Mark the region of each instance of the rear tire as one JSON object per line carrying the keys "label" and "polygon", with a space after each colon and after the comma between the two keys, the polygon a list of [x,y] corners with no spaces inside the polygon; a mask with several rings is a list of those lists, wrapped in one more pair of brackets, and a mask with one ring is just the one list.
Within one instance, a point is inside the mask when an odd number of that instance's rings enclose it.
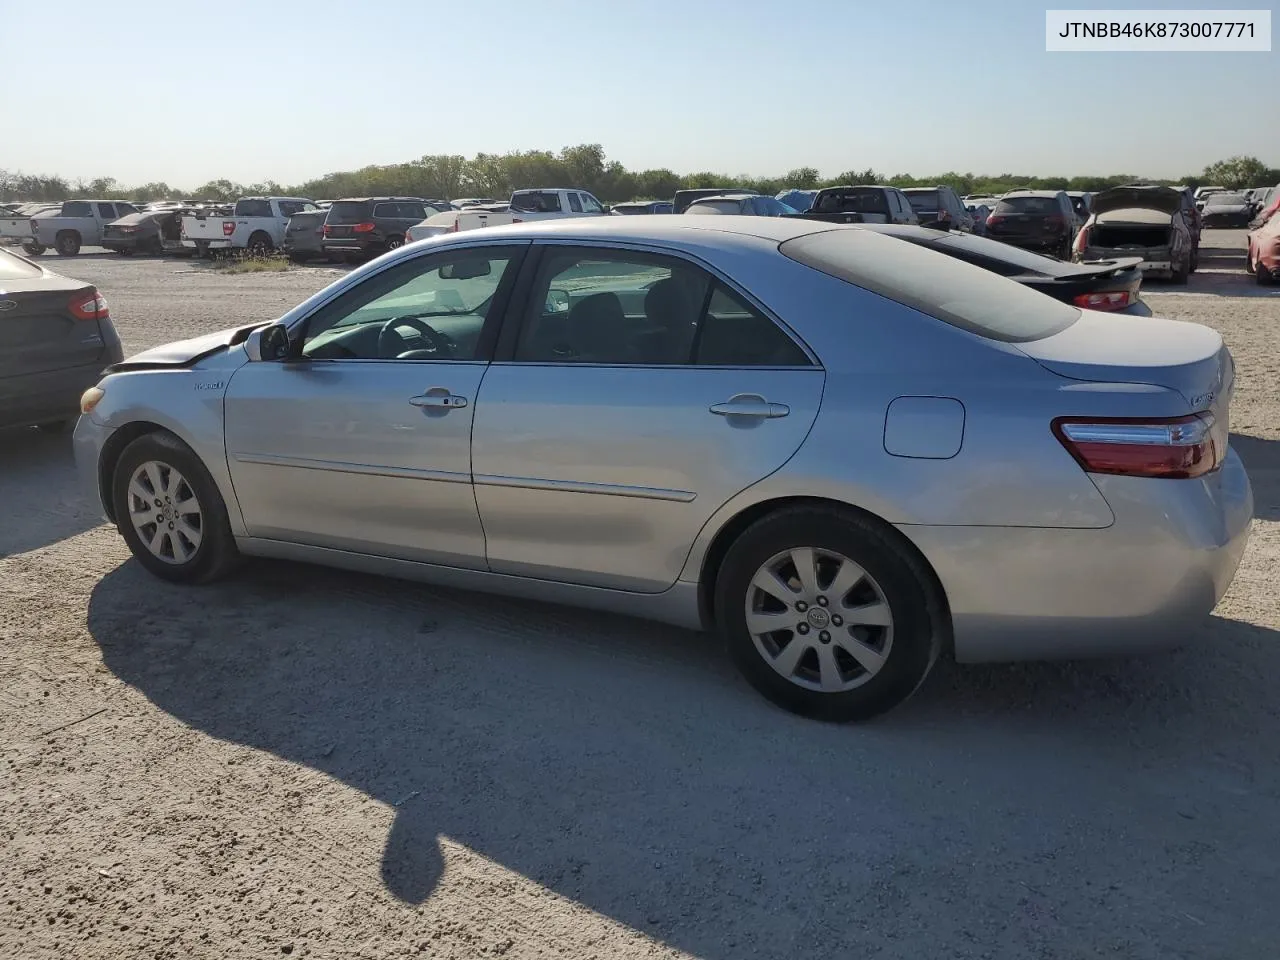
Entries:
{"label": "rear tire", "polygon": [[240,559],[230,527],[225,504],[215,483],[202,461],[185,443],[166,431],[145,434],[127,445],[118,460],[111,483],[112,501],[117,526],[136,559],[153,574],[165,580],[183,583],[211,582],[229,573]]}
{"label": "rear tire", "polygon": [[389,237],[386,243],[386,248],[388,252],[395,250],[404,245],[405,240],[403,236],[399,237]]}
{"label": "rear tire", "polygon": [[47,248],[45,245],[37,243],[24,243],[22,249],[28,254],[32,256],[39,256],[45,252]]}
{"label": "rear tire", "polygon": [[1256,283],[1261,286],[1271,286],[1277,281],[1273,274],[1269,271],[1260,258],[1256,262],[1253,269]]}
{"label": "rear tire", "polygon": [[880,523],[856,513],[821,507],[791,507],[762,518],[743,532],[730,548],[716,578],[715,612],[718,628],[738,669],[761,694],[787,711],[836,722],[866,719],[899,705],[918,688],[939,654],[946,625],[945,614],[929,585],[931,577],[919,559]]}
{"label": "rear tire", "polygon": [[81,235],[76,231],[69,230],[58,233],[55,239],[55,251],[62,256],[73,256],[78,254],[81,248]]}
{"label": "rear tire", "polygon": [[250,236],[247,246],[247,251],[250,256],[257,257],[265,257],[274,251],[274,245],[268,235],[265,232],[259,231]]}
{"label": "rear tire", "polygon": [[131,247],[120,247],[117,251],[121,256],[132,257],[135,252],[135,248]]}

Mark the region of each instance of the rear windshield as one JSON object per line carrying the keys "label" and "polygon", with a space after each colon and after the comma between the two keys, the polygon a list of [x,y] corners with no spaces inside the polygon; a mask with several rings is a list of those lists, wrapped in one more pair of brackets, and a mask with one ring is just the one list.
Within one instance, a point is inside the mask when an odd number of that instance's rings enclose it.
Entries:
{"label": "rear windshield", "polygon": [[513,194],[510,201],[510,208],[518,212],[541,213],[561,212],[560,194],[552,192],[528,192]]}
{"label": "rear windshield", "polygon": [[[407,219],[421,220],[427,217],[425,204],[419,201],[386,201],[374,205],[374,218]],[[433,213],[438,211],[433,209]]]}
{"label": "rear windshield", "polygon": [[38,278],[43,275],[40,269],[20,258],[0,250],[0,280],[9,280]]}
{"label": "rear windshield", "polygon": [[684,213],[689,214],[738,214],[742,212],[742,202],[738,200],[704,200],[692,203]]}
{"label": "rear windshield", "polygon": [[812,208],[812,212],[825,213],[851,212],[856,213],[889,214],[890,210],[885,191],[877,189],[865,188],[819,195]]}
{"label": "rear windshield", "polygon": [[1216,193],[1209,196],[1206,201],[1206,206],[1225,205],[1241,205],[1245,203],[1244,195],[1236,193]]}
{"label": "rear windshield", "polygon": [[1049,215],[1060,213],[1059,207],[1056,199],[1047,197],[1013,197],[1000,200],[993,211],[998,214],[1020,214]]}
{"label": "rear windshield", "polygon": [[837,229],[803,236],[782,243],[779,251],[795,261],[989,339],[1010,342],[1038,340],[1064,330],[1080,316],[1079,310],[999,275],[945,255],[896,238],[861,229]]}
{"label": "rear windshield", "polygon": [[371,219],[372,205],[369,201],[336,201],[329,208],[326,220],[328,224],[353,224],[367,221]]}
{"label": "rear windshield", "polygon": [[78,201],[68,201],[62,205],[61,214],[64,217],[92,217],[92,207],[88,202]]}
{"label": "rear windshield", "polygon": [[920,192],[912,192],[904,191],[913,210],[917,212],[924,211],[934,211],[939,209],[939,198],[937,190],[928,190]]}

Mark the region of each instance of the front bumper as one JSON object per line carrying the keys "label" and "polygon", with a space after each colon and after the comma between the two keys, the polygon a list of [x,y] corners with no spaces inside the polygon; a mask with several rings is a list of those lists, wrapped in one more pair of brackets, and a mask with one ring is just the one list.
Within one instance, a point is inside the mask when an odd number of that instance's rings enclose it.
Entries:
{"label": "front bumper", "polygon": [[113,430],[96,422],[89,415],[81,415],[78,420],[72,438],[75,462],[82,490],[91,504],[96,504],[103,519],[110,521],[110,512],[104,502],[104,496],[106,492],[102,490],[99,480],[99,461],[103,447]]}
{"label": "front bumper", "polygon": [[934,567],[947,596],[952,613],[956,660],[964,662],[1060,659],[1121,655],[1171,647],[1192,637],[1230,585],[1248,540],[1254,503],[1249,480],[1239,456],[1231,450],[1219,471],[1195,480],[1160,480],[1096,475],[1092,478],[1116,514],[1115,524],[1103,529],[1074,529],[900,526]]}

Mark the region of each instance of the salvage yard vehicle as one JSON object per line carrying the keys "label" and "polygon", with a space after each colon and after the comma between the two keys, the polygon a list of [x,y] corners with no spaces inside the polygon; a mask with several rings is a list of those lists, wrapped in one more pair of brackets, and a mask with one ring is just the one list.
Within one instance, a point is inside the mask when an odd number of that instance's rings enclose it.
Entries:
{"label": "salvage yard vehicle", "polygon": [[403,245],[407,230],[429,216],[452,210],[447,202],[407,197],[373,197],[344,199],[333,202],[327,213],[322,230],[322,246],[325,254],[352,257],[378,255]]}
{"label": "salvage yard vehicle", "polygon": [[201,256],[232,250],[244,250],[259,256],[272,252],[282,243],[289,219],[295,213],[320,209],[306,198],[282,197],[246,197],[236,201],[230,215],[220,215],[219,211],[200,211],[182,216],[182,236],[184,245],[195,250]]}
{"label": "salvage yard vehicle", "polygon": [[1181,192],[1165,186],[1127,186],[1108,189],[1095,195],[1092,214],[1076,237],[1072,257],[1078,262],[1110,259],[1128,256],[1142,257],[1141,270],[1147,275],[1171,279],[1174,283],[1186,284],[1189,274],[1197,267],[1198,253],[1186,216]]}
{"label": "salvage yard vehicle", "polygon": [[1247,262],[1249,270],[1260,285],[1268,285],[1280,282],[1280,211],[1276,211],[1265,223],[1251,231],[1248,236]]}
{"label": "salvage yard vehicle", "polygon": [[28,254],[37,255],[44,252],[44,248],[36,245],[31,230],[31,217],[61,209],[62,203],[33,202],[15,205],[6,213],[0,215],[0,241],[8,245],[22,244]]}
{"label": "salvage yard vehicle", "polygon": [[46,431],[57,432],[69,427],[77,415],[80,395],[100,379],[103,369],[122,360],[123,351],[106,302],[92,284],[58,275],[37,263],[0,250],[0,427],[37,425]]}
{"label": "salvage yard vehicle", "polygon": [[357,269],[271,322],[154,348],[117,365],[85,396],[73,446],[84,481],[143,568],[171,582],[203,582],[227,575],[242,555],[286,558],[600,609],[720,632],[737,667],[767,698],[800,713],[836,719],[866,718],[906,699],[944,651],[964,661],[1073,657],[1165,647],[1193,634],[1231,582],[1249,534],[1253,510],[1249,479],[1227,436],[1235,367],[1219,333],[1202,325],[1076,308],[987,270],[878,231],[788,218],[723,217],[714,223],[676,216],[596,218],[470,231],[399,249]]}
{"label": "salvage yard vehicle", "polygon": [[696,198],[684,211],[684,215],[735,215],[768,217],[795,216],[797,211],[773,197],[759,194],[735,192],[730,194]]}
{"label": "salvage yard vehicle", "polygon": [[808,219],[832,223],[878,223],[915,224],[919,221],[907,197],[898,188],[878,185],[852,185],[831,187],[818,191],[808,209],[795,215]]}
{"label": "salvage yard vehicle", "polygon": [[514,191],[508,202],[511,213],[522,222],[573,217],[600,216],[608,213],[608,208],[587,191],[574,188],[539,188]]}
{"label": "salvage yard vehicle", "polygon": [[134,254],[191,253],[184,245],[181,236],[181,217],[186,211],[182,208],[171,207],[154,209],[130,214],[108,224],[104,228],[101,246],[125,256]]}
{"label": "salvage yard vehicle", "polygon": [[1105,312],[1118,312],[1139,316],[1151,316],[1152,312],[1140,295],[1142,276],[1139,256],[1086,263],[1074,263],[1046,256],[1005,243],[971,234],[935,230],[925,227],[866,224],[858,228],[878,232],[920,245],[998,274],[1060,301],[1087,309]]}
{"label": "salvage yard vehicle", "polygon": [[75,256],[83,246],[100,246],[106,225],[121,217],[138,212],[132,204],[118,201],[92,200],[67,200],[59,208],[34,215],[31,219],[31,241],[23,247],[31,254],[36,255],[51,247],[61,256]]}
{"label": "salvage yard vehicle", "polygon": [[1037,191],[1013,191],[1004,195],[986,218],[985,229],[987,237],[1029,250],[1048,252],[1062,259],[1070,259],[1073,241],[1079,227],[1071,200],[1063,191]]}
{"label": "salvage yard vehicle", "polygon": [[669,201],[632,201],[634,202],[617,203],[612,205],[610,211],[612,215],[653,215],[672,214],[674,205]]}
{"label": "salvage yard vehicle", "polygon": [[1207,197],[1201,212],[1202,218],[1201,222],[1204,228],[1239,228],[1248,226],[1256,209],[1241,193],[1225,192],[1216,192]]}
{"label": "salvage yard vehicle", "polygon": [[289,220],[281,247],[282,252],[292,261],[301,262],[325,256],[323,246],[323,230],[328,210],[318,209],[295,213]]}
{"label": "salvage yard vehicle", "polygon": [[410,227],[406,232],[406,242],[414,242],[446,233],[453,233],[495,226],[501,226],[521,222],[509,209],[507,204],[494,204],[492,205],[473,205],[457,211],[448,211],[431,215],[422,221]]}
{"label": "salvage yard vehicle", "polygon": [[679,214],[684,213],[692,202],[703,197],[720,196],[730,194],[737,194],[754,193],[754,191],[747,191],[737,187],[727,187],[682,189],[676,192],[673,199],[673,214]]}
{"label": "salvage yard vehicle", "polygon": [[953,188],[943,185],[925,188],[905,188],[901,191],[906,195],[921,225],[936,228],[958,230],[962,232],[971,232],[973,228],[973,220]]}

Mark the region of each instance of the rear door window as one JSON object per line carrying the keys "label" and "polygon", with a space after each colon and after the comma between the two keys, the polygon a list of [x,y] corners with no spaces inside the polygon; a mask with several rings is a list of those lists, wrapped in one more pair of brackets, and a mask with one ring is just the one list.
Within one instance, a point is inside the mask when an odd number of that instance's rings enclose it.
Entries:
{"label": "rear door window", "polygon": [[80,201],[69,201],[63,204],[61,211],[61,216],[70,218],[75,217],[90,217],[94,215],[91,203]]}
{"label": "rear door window", "polygon": [[265,199],[245,199],[236,202],[234,210],[234,217],[272,217],[271,203]]}
{"label": "rear door window", "polygon": [[905,194],[911,207],[917,214],[935,212],[939,209],[939,198],[937,190],[931,191],[913,192]]}
{"label": "rear door window", "polygon": [[571,212],[582,212],[583,208],[577,193],[571,192],[567,195]]}
{"label": "rear door window", "polygon": [[108,221],[116,219],[116,214],[114,205],[110,203],[97,203],[98,217]]}

